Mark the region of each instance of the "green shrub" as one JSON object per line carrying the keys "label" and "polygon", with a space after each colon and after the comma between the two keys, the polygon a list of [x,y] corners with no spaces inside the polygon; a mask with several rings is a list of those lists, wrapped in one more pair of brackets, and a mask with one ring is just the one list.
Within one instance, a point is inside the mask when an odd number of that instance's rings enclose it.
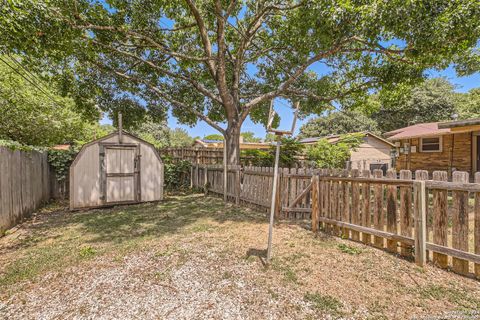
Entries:
{"label": "green shrub", "polygon": [[[241,150],[241,161],[243,165],[263,166],[268,167],[273,167],[274,165],[276,149],[276,143],[267,150],[259,150],[255,149],[249,150]],[[279,163],[279,167],[290,167],[294,166],[298,158],[302,153],[304,146],[294,139],[292,138],[282,138],[281,145]]]}
{"label": "green shrub", "polygon": [[165,185],[166,189],[170,191],[177,190],[184,190],[190,187],[190,179],[191,163],[186,160],[181,160],[174,162],[171,158],[166,156],[167,157],[163,157],[164,167],[164,177]]}
{"label": "green shrub", "polygon": [[364,134],[360,133],[352,134],[341,135],[339,139],[336,143],[331,143],[326,139],[320,139],[314,146],[307,148],[307,157],[317,168],[343,168],[346,162],[350,157],[351,151],[356,149],[363,141]]}
{"label": "green shrub", "polygon": [[61,181],[65,180],[69,173],[69,168],[80,148],[72,146],[67,150],[58,150],[50,149],[48,152],[48,161],[50,165],[54,168],[56,175],[57,181]]}

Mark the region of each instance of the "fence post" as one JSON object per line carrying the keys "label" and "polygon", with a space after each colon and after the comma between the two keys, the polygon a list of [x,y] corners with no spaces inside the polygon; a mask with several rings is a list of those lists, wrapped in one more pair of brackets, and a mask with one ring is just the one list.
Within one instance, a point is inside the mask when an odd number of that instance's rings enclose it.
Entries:
{"label": "fence post", "polygon": [[425,265],[426,261],[426,201],[425,203],[426,196],[426,192],[425,181],[414,181],[414,218],[415,230],[414,234],[415,244],[415,260],[416,264],[422,267]]}
{"label": "fence post", "polygon": [[312,185],[312,211],[311,215],[312,223],[312,231],[317,233],[318,229],[319,223],[318,223],[319,207],[319,178],[317,174],[313,174],[311,181]]}
{"label": "fence post", "polygon": [[[453,191],[453,197],[454,213],[452,219],[452,248],[468,252],[468,230],[468,192],[462,191]],[[467,260],[457,258],[453,258],[452,261],[453,271],[462,274],[467,274],[469,271],[469,264]],[[464,183],[468,183],[469,179],[469,174],[466,172],[457,171],[452,173],[453,182]]]}
{"label": "fence post", "polygon": [[236,175],[235,184],[236,197],[235,199],[236,205],[239,205],[240,201],[241,189],[241,169],[239,165],[237,165],[236,168],[235,177]]}
{"label": "fence post", "polygon": [[206,196],[208,193],[208,168],[206,164],[204,167],[204,192]]}
{"label": "fence post", "polygon": [[[476,254],[480,254],[480,192],[475,194],[475,208],[474,237],[474,242],[475,252]],[[475,264],[475,273],[477,278],[480,279],[480,264]],[[480,183],[480,172],[475,173],[475,181],[476,183]]]}
{"label": "fence post", "polygon": [[[393,233],[397,233],[397,186],[393,185],[387,187],[387,220],[387,231]],[[397,241],[393,240],[387,240],[387,250],[394,253],[398,253],[398,245]],[[396,169],[389,169],[386,176],[390,179],[397,179]]]}

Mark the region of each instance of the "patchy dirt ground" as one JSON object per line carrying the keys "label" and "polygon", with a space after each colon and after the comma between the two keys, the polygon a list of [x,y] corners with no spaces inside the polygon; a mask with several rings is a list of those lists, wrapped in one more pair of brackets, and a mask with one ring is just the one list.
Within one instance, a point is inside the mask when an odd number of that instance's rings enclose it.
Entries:
{"label": "patchy dirt ground", "polygon": [[315,235],[301,226],[285,222],[277,224],[274,236],[274,260],[268,269],[262,264],[268,227],[266,216],[244,208],[224,206],[221,200],[200,195],[171,196],[164,202],[71,213],[57,208],[51,212],[40,214],[0,240],[0,319],[9,319],[206,319],[408,319],[442,314],[445,319],[467,314],[466,320],[480,317],[480,282],[429,266],[421,270],[410,262],[364,245],[320,234]]}

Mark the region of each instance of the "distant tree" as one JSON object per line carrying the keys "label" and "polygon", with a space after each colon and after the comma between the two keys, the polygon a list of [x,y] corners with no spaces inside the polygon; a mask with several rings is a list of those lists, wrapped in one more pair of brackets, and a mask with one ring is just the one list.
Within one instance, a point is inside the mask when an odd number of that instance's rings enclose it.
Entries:
{"label": "distant tree", "polygon": [[371,117],[376,120],[381,130],[384,132],[419,123],[451,120],[456,111],[456,102],[454,96],[454,86],[444,78],[434,78],[426,81],[414,87],[404,86],[400,86],[394,90],[382,92],[378,95],[371,98],[376,101],[377,110],[371,110]]}
{"label": "distant tree", "polygon": [[[290,167],[294,166],[297,161],[299,156],[303,153],[304,145],[299,143],[296,139],[287,137],[281,139],[281,149],[279,161],[279,167]],[[245,165],[264,166],[270,167],[274,166],[276,148],[273,144],[268,150],[254,149],[250,149],[242,150],[241,154]]]}
{"label": "distant tree", "polygon": [[333,112],[326,116],[315,118],[310,120],[301,127],[299,135],[300,138],[315,137],[319,137],[336,134],[343,134],[367,131],[375,133],[379,133],[379,129],[377,123],[363,114],[357,111],[346,111],[344,112]]}
{"label": "distant tree", "polygon": [[260,142],[261,140],[261,138],[256,137],[254,133],[249,131],[245,132],[243,132],[240,134],[243,139],[244,142]]}
{"label": "distant tree", "polygon": [[101,125],[97,123],[92,124],[88,123],[86,123],[83,130],[82,134],[74,141],[76,145],[80,146],[93,140],[98,139],[107,135],[111,133],[117,129],[112,126],[113,125],[107,124],[103,124]]}
{"label": "distant tree", "polygon": [[265,142],[271,142],[276,141],[276,137],[275,134],[269,133],[267,133],[264,139]]}
{"label": "distant tree", "polygon": [[458,93],[455,95],[456,111],[459,119],[467,119],[480,118],[480,88],[475,88],[466,93]]}
{"label": "distant tree", "polygon": [[[48,146],[73,141],[82,137],[84,126],[84,122],[81,116],[75,112],[75,104],[73,99],[61,96],[55,91],[37,81],[37,86],[41,87],[43,92],[31,83],[26,80],[5,63],[0,61],[0,139],[14,140],[22,144],[40,146]],[[11,59],[9,65],[15,65]],[[16,70],[21,73],[26,74],[21,70]],[[5,62],[9,59],[4,57]]]}
{"label": "distant tree", "polygon": [[362,143],[364,135],[357,133],[355,134],[350,134],[342,135],[338,141],[334,144],[330,143],[327,139],[321,139],[313,146],[307,148],[307,156],[309,160],[313,162],[316,167],[321,168],[343,168],[350,157],[352,151]]}
{"label": "distant tree", "polygon": [[207,135],[202,139],[209,140],[216,140],[223,141],[224,139],[223,135],[219,134],[209,134],[211,135]]}
{"label": "distant tree", "polygon": [[155,147],[159,148],[172,147],[184,147],[193,145],[193,140],[184,129],[179,128],[171,129],[168,127],[166,122],[159,123],[152,120],[147,117],[148,120],[140,124],[133,132],[140,137],[148,142],[152,143]]}
{"label": "distant tree", "polygon": [[161,148],[170,146],[170,131],[166,123],[167,122],[160,123],[148,120],[139,125],[136,129],[133,130],[133,133],[139,137],[152,144],[157,148]]}
{"label": "distant tree", "polygon": [[170,129],[170,140],[169,145],[172,147],[191,147],[194,141],[194,138],[191,137],[185,129],[180,128],[176,128],[174,129]]}

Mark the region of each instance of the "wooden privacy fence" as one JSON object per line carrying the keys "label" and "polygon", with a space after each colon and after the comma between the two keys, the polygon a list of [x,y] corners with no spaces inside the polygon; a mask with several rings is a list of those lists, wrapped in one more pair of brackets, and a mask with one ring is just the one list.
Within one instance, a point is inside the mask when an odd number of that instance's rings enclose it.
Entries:
{"label": "wooden privacy fence", "polygon": [[47,159],[47,154],[34,151],[25,152],[17,150],[13,151],[7,148],[0,147],[0,236],[8,229],[31,214],[36,209],[50,198],[52,176],[51,176]]}
{"label": "wooden privacy fence", "polygon": [[[428,171],[419,170],[414,173],[403,169],[397,178],[397,172],[390,170],[385,177],[382,170],[366,171],[291,169],[280,169],[277,203],[277,218],[311,218],[313,231],[323,230],[333,235],[361,242],[407,257],[413,257],[420,266],[428,260],[443,268],[450,268],[459,273],[464,274],[473,272],[480,278],[480,172],[475,175],[475,183],[469,183],[469,175],[465,172],[453,172],[453,182],[447,182],[447,173],[443,171],[433,172],[433,180],[428,180]],[[270,205],[273,168],[245,167],[230,167],[227,186],[228,200],[238,203],[249,203],[268,209]],[[192,185],[198,187],[206,187],[209,192],[223,194],[223,166],[194,166],[192,170]]]}
{"label": "wooden privacy fence", "polygon": [[[167,157],[171,158],[174,162],[178,162],[182,160],[188,161],[193,164],[197,165],[198,164],[202,165],[223,164],[223,148],[195,148],[191,147],[189,148],[166,148],[158,149],[159,154],[163,158]],[[241,152],[240,156],[240,160],[242,164],[246,165],[250,165],[254,163],[256,157],[246,155]],[[300,155],[295,158],[296,162],[296,166],[304,166],[307,162],[304,155]]]}
{"label": "wooden privacy fence", "polygon": [[169,157],[175,162],[183,160],[189,161],[193,164],[218,164],[223,163],[223,148],[165,148],[157,150],[162,158]]}

